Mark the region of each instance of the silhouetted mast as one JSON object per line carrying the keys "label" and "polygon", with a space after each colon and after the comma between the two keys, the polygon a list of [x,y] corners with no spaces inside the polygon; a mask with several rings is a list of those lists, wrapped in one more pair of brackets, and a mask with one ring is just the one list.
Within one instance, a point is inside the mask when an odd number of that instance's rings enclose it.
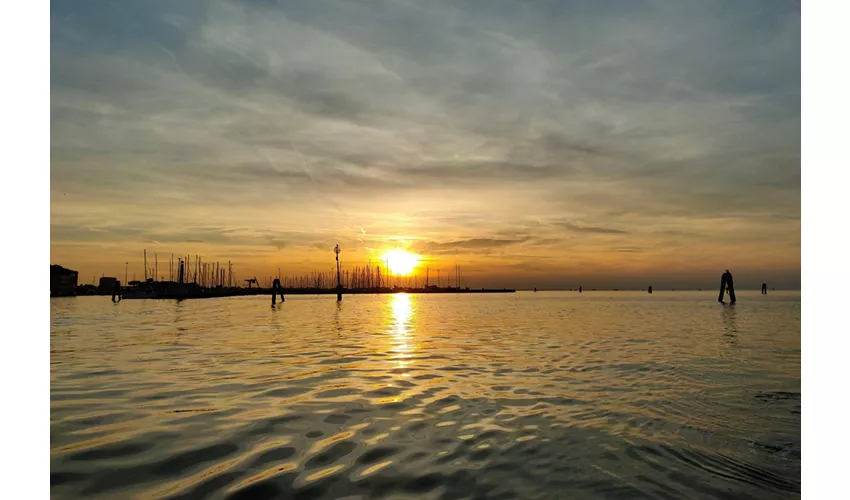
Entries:
{"label": "silhouetted mast", "polygon": [[148,271],[147,267],[146,254],[146,249],[143,250],[144,257],[144,261],[145,277],[145,281],[147,281],[147,277]]}

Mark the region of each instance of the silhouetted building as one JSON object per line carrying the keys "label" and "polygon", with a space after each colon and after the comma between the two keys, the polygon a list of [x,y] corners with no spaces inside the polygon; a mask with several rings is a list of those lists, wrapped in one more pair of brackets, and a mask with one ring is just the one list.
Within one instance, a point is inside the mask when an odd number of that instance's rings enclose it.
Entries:
{"label": "silhouetted building", "polygon": [[92,284],[83,284],[77,286],[76,291],[76,296],[87,296],[96,295],[97,291],[97,287]]}
{"label": "silhouetted building", "polygon": [[116,286],[119,283],[116,277],[101,277],[99,281],[98,288],[98,293],[104,295],[111,295]]}
{"label": "silhouetted building", "polygon": [[63,267],[58,265],[50,265],[50,293],[51,297],[70,296],[75,296],[76,292],[78,276],[78,272]]}

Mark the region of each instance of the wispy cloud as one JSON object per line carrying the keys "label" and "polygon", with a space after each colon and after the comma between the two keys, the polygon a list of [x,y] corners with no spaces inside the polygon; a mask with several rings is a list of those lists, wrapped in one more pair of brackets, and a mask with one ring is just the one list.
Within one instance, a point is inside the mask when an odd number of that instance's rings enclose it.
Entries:
{"label": "wispy cloud", "polygon": [[570,222],[561,221],[554,223],[556,226],[561,227],[570,231],[580,233],[605,234],[626,234],[626,231],[618,229],[601,227],[587,226],[581,225]]}
{"label": "wispy cloud", "polygon": [[427,242],[421,246],[420,251],[428,254],[438,254],[455,253],[473,251],[488,251],[494,249],[525,242],[528,238],[519,239],[473,238],[473,239],[460,240],[444,242]]}

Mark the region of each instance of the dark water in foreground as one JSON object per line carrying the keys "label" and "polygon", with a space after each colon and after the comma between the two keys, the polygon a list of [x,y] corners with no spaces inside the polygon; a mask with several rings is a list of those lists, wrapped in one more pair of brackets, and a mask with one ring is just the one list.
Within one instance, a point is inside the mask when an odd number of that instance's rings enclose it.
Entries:
{"label": "dark water in foreground", "polygon": [[800,494],[800,292],[740,292],[737,306],[718,305],[714,291],[696,292],[519,293],[508,295],[395,295],[347,297],[339,308],[332,296],[294,296],[272,311],[267,298],[249,297],[187,301],[125,301],[114,306],[107,297],[51,299],[51,488],[53,498],[797,498]]}

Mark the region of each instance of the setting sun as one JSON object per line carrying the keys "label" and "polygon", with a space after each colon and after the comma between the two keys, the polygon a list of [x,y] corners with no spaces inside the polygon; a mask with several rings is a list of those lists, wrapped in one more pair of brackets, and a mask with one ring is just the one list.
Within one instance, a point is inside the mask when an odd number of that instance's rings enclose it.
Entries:
{"label": "setting sun", "polygon": [[386,263],[391,273],[398,275],[408,275],[413,272],[415,268],[419,263],[419,256],[401,249],[395,249],[387,252],[382,256],[382,260]]}

